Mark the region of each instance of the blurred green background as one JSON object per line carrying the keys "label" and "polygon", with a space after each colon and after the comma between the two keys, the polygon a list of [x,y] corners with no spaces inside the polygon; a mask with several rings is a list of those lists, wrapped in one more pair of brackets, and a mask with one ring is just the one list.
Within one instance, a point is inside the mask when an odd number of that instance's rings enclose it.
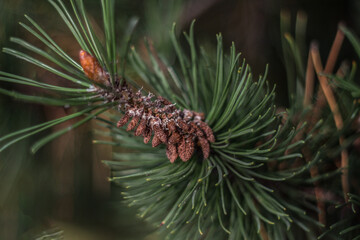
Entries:
{"label": "blurred green background", "polygon": [[[101,160],[111,158],[111,147],[92,145],[93,129],[98,128],[95,123],[90,123],[59,138],[34,155],[28,151],[32,139],[26,139],[0,154],[0,239],[129,239],[160,239],[152,233],[149,225],[136,218],[135,210],[121,204],[120,187],[111,185],[107,180],[110,172],[101,164]],[[280,10],[287,10],[291,17],[291,24],[294,25],[298,11],[305,13],[308,19],[306,43],[314,39],[318,40],[322,56],[326,58],[340,21],[344,21],[355,33],[360,33],[360,2],[356,0],[187,0],[116,0],[117,27],[123,30],[131,17],[136,16],[140,18],[133,42],[139,46],[144,37],[150,38],[159,52],[171,59],[173,54],[168,35],[172,22],[177,21],[179,34],[187,29],[192,19],[197,19],[195,30],[198,41],[210,46],[216,42],[215,33],[222,32],[227,47],[233,41],[252,67],[255,76],[263,72],[268,62],[270,66],[269,81],[278,85],[278,105],[287,106],[286,88],[286,75],[282,58],[280,28]],[[28,14],[44,27],[49,35],[76,59],[79,48],[48,1],[40,0],[0,0],[0,47],[13,46],[9,41],[10,36],[21,37],[38,46],[42,46],[18,25],[18,21],[25,21],[24,14]],[[0,136],[15,130],[37,123],[67,114],[71,109],[30,104],[14,100],[0,95]],[[48,74],[3,53],[0,56],[0,70],[27,76],[35,76],[46,81],[59,81]],[[84,0],[94,23],[101,23],[100,0]],[[355,58],[351,46],[346,42],[339,58],[351,61]],[[12,85],[0,83],[2,88],[13,89]],[[29,93],[34,89],[22,89],[17,86],[17,90]],[[101,33],[101,25],[97,25],[98,29]]]}

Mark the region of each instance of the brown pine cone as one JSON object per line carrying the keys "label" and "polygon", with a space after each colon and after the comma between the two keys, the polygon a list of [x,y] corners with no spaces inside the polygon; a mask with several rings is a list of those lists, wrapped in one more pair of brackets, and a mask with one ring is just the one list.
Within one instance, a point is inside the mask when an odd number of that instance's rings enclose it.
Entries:
{"label": "brown pine cone", "polygon": [[168,158],[172,164],[173,162],[174,164],[174,162],[177,158],[178,156],[177,149],[175,144],[169,144],[167,147],[166,153]]}
{"label": "brown pine cone", "polygon": [[207,159],[209,157],[210,153],[210,146],[208,140],[202,137],[199,137],[199,143],[203,153],[204,159]]}

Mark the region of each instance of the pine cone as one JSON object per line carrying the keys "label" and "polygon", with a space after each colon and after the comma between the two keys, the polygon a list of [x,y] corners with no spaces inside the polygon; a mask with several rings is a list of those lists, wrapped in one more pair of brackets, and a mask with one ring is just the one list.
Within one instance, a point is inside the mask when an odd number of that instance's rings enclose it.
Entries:
{"label": "pine cone", "polygon": [[[215,138],[211,129],[204,121],[204,114],[186,109],[182,110],[177,109],[170,101],[160,96],[153,100],[154,95],[150,92],[147,96],[143,96],[141,90],[135,92],[129,87],[124,78],[119,86],[120,79],[116,79],[113,89],[102,89],[101,93],[108,102],[119,102],[119,108],[124,110],[124,115],[117,123],[117,127],[122,127],[129,123],[125,131],[131,131],[135,129],[134,135],[137,136],[143,135],[145,145],[150,141],[153,135],[152,146],[155,147],[163,143],[166,145],[167,155],[170,161],[174,162],[178,156],[184,161],[188,161],[194,153],[195,149],[195,141],[197,141],[203,153],[204,158],[208,158],[210,153],[210,146],[209,142],[214,142]],[[86,76],[93,81],[99,84],[110,86],[109,75],[95,58],[88,53],[82,50],[80,53],[80,62]]]}
{"label": "pine cone", "polygon": [[171,163],[175,163],[174,162],[178,157],[177,148],[175,144],[169,144],[167,147],[166,153],[168,158],[169,159]]}

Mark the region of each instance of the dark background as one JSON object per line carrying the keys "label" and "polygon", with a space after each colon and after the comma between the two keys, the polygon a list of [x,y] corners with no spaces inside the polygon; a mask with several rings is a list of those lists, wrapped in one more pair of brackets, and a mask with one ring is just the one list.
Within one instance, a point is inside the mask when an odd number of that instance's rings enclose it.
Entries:
{"label": "dark background", "polygon": [[[100,160],[111,158],[111,147],[92,145],[93,133],[90,129],[98,128],[96,123],[90,123],[50,143],[36,155],[30,154],[29,148],[33,139],[24,140],[0,154],[0,239],[51,239],[45,236],[63,236],[68,239],[157,239],[157,235],[149,235],[150,229],[147,225],[136,218],[134,210],[120,204],[119,187],[111,186],[107,179],[110,171],[101,164]],[[251,66],[255,76],[263,73],[266,63],[270,65],[269,82],[277,84],[278,104],[286,107],[288,98],[286,94],[286,74],[282,58],[280,24],[280,10],[289,12],[294,30],[296,15],[300,11],[307,15],[307,32],[306,41],[307,47],[313,39],[319,42],[321,55],[324,63],[336,32],[338,23],[342,21],[359,35],[360,31],[360,2],[356,0],[227,0],[130,0],[118,0],[116,4],[117,28],[123,29],[131,16],[138,16],[140,20],[134,38],[134,44],[140,45],[144,36],[151,38],[160,54],[171,58],[173,54],[168,35],[172,22],[176,21],[179,33],[188,29],[191,19],[196,19],[195,31],[198,42],[210,46],[216,44],[215,34],[222,32],[226,49],[234,41],[238,50]],[[49,2],[42,0],[0,0],[0,47],[15,46],[8,40],[10,36],[21,37],[38,46],[42,45],[27,33],[18,25],[19,21],[27,22],[23,15],[27,14],[34,18],[70,55],[76,57],[80,49]],[[49,107],[16,101],[4,96],[0,96],[0,135],[47,120],[66,115],[70,110],[65,108]],[[38,78],[48,82],[59,80],[41,70],[2,53],[0,57],[0,70]],[[84,0],[85,4],[94,22],[101,23],[100,2],[93,0]],[[350,45],[346,40],[338,59],[354,60],[355,56]],[[1,83],[0,87],[31,93],[34,89],[26,89]],[[97,26],[101,33],[101,24]]]}

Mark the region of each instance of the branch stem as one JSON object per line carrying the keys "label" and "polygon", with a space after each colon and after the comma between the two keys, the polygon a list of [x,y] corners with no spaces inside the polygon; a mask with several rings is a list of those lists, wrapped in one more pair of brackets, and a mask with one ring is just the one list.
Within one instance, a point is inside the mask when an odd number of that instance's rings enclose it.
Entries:
{"label": "branch stem", "polygon": [[314,72],[314,68],[311,55],[311,51],[309,51],[307,66],[305,81],[305,91],[303,104],[305,107],[309,105],[310,105],[312,97],[313,97],[314,85],[314,79],[315,75]]}
{"label": "branch stem", "polygon": [[[332,48],[329,55],[330,61],[328,58],[327,65],[324,72],[322,65],[319,50],[318,48],[314,43],[311,47],[311,52],[312,58],[317,75],[320,83],[321,89],[325,96],[326,100],[328,103],[334,119],[336,127],[340,131],[343,127],[343,122],[339,108],[332,90],[328,82],[327,78],[324,74],[329,74],[333,69],[335,61],[334,57],[337,57],[340,46],[333,46],[335,45],[341,45],[342,41],[337,39],[339,34],[337,34]],[[343,149],[341,153],[341,165],[343,173],[341,178],[343,191],[344,195],[345,201],[348,201],[347,193],[349,192],[348,175],[348,168],[347,170],[348,162],[348,154],[346,149]],[[342,146],[344,142],[344,138],[342,135],[339,139],[340,146]],[[335,51],[335,53],[332,52]]]}

